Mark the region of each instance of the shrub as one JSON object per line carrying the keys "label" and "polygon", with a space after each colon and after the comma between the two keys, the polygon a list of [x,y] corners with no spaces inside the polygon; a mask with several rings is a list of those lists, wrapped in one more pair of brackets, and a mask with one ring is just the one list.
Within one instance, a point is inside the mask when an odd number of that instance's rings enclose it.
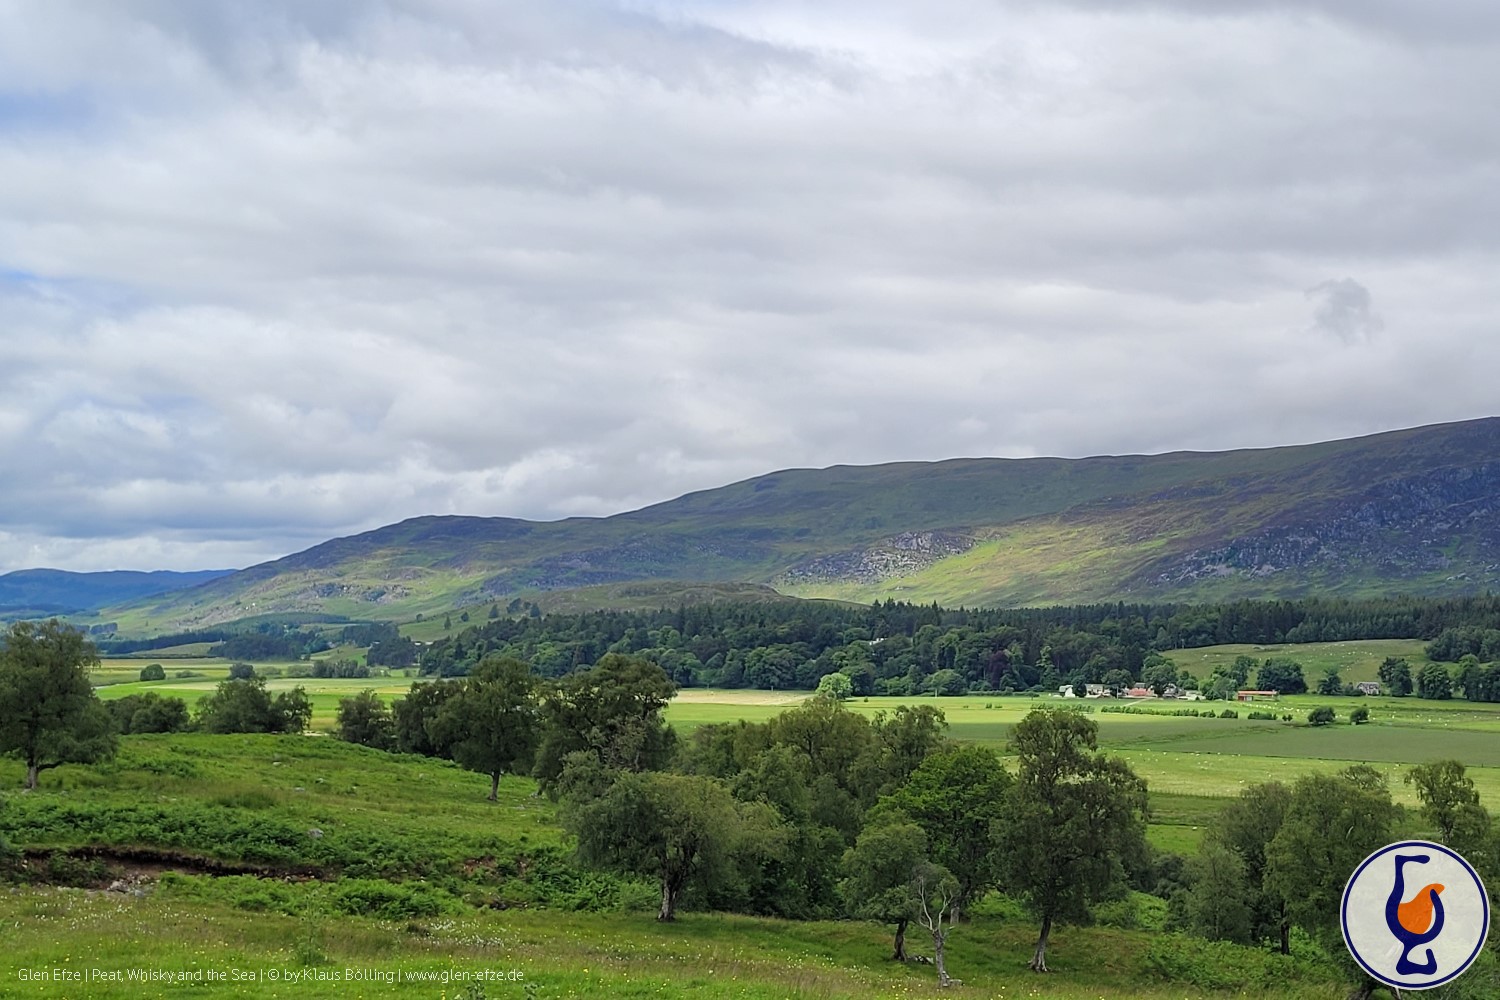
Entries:
{"label": "shrub", "polygon": [[1336,714],[1331,707],[1321,706],[1311,710],[1308,714],[1307,719],[1308,723],[1313,726],[1322,726],[1332,724],[1335,720]]}
{"label": "shrub", "polygon": [[248,679],[255,677],[255,669],[252,664],[244,662],[235,662],[230,665],[228,673],[229,678],[233,680]]}
{"label": "shrub", "polygon": [[1143,970],[1149,978],[1177,984],[1185,983],[1205,990],[1236,991],[1237,995],[1260,994],[1271,988],[1283,991],[1290,983],[1299,982],[1325,986],[1326,970],[1320,963],[1297,955],[1285,956],[1224,942],[1208,941],[1180,934],[1164,933],[1155,936],[1142,957]]}
{"label": "shrub", "polygon": [[1350,721],[1355,725],[1359,725],[1367,723],[1370,717],[1370,713],[1368,708],[1364,706],[1360,706],[1353,710],[1350,716]]}
{"label": "shrub", "polygon": [[143,668],[140,672],[139,677],[140,681],[158,681],[165,680],[166,674],[163,666],[159,663],[152,663]]}
{"label": "shrub", "polygon": [[199,723],[203,730],[212,733],[299,732],[305,728],[311,714],[311,706],[304,690],[300,686],[272,697],[266,690],[263,678],[233,679],[220,682],[214,693],[200,701],[198,711]]}
{"label": "shrub", "polygon": [[174,697],[163,697],[155,692],[131,695],[105,703],[114,720],[118,729],[122,734],[167,733],[185,730],[189,724],[189,714],[186,704],[182,699]]}
{"label": "shrub", "polygon": [[338,883],[333,896],[334,909],[352,915],[373,915],[380,919],[395,920],[421,916],[434,916],[458,909],[457,902],[450,894],[427,886],[396,883],[375,879],[345,879]]}
{"label": "shrub", "polygon": [[1223,719],[1235,719],[1239,718],[1237,710],[1231,709],[1224,709],[1218,714],[1218,718]]}
{"label": "shrub", "polygon": [[1247,715],[1247,719],[1254,720],[1274,721],[1278,718],[1275,713],[1263,711],[1256,711],[1252,710]]}

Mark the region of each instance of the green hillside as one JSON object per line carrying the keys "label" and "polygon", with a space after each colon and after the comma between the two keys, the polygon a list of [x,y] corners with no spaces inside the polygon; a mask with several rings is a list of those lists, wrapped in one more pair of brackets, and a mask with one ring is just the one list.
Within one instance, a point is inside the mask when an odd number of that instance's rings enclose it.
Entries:
{"label": "green hillside", "polygon": [[1500,419],[1491,418],[1311,445],[1231,452],[1064,459],[971,459],[779,472],[612,517],[533,522],[504,518],[422,517],[330,542],[193,588],[104,610],[96,620],[119,622],[122,633],[200,627],[260,614],[312,611],[359,618],[401,619],[582,588],[650,581],[761,583],[796,596],[866,601],[889,596],[954,605],[1006,605],[1128,599],[1481,592],[1500,583]]}

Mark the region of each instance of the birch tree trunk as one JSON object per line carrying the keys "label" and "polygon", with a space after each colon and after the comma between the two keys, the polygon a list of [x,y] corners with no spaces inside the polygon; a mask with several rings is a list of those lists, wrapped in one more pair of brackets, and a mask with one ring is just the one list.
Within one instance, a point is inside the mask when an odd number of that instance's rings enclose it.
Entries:
{"label": "birch tree trunk", "polygon": [[946,932],[934,931],[932,935],[934,946],[934,963],[938,976],[940,987],[949,987],[953,982],[946,971],[944,949]]}

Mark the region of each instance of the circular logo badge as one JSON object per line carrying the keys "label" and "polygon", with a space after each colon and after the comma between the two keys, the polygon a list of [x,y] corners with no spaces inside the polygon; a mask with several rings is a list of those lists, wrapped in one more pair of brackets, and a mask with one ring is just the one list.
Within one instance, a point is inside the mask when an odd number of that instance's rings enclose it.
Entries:
{"label": "circular logo badge", "polygon": [[1441,985],[1460,975],[1472,964],[1486,940],[1489,924],[1489,901],[1478,874],[1462,856],[1441,844],[1407,840],[1384,847],[1370,855],[1355,871],[1343,893],[1340,915],[1343,938],[1356,961],[1374,978],[1396,988],[1421,990]]}

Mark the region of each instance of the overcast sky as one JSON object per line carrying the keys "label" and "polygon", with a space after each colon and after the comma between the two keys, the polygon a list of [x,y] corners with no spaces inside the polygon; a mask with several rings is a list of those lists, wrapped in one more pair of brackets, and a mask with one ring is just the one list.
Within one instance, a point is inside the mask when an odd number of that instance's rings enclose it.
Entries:
{"label": "overcast sky", "polygon": [[6,2],[0,3],[0,570],[238,567],[418,513],[539,517],[609,514],[780,468],[968,456],[1077,456],[1297,443],[1500,413],[1500,5],[1488,0],[913,2],[752,0],[471,2]]}

